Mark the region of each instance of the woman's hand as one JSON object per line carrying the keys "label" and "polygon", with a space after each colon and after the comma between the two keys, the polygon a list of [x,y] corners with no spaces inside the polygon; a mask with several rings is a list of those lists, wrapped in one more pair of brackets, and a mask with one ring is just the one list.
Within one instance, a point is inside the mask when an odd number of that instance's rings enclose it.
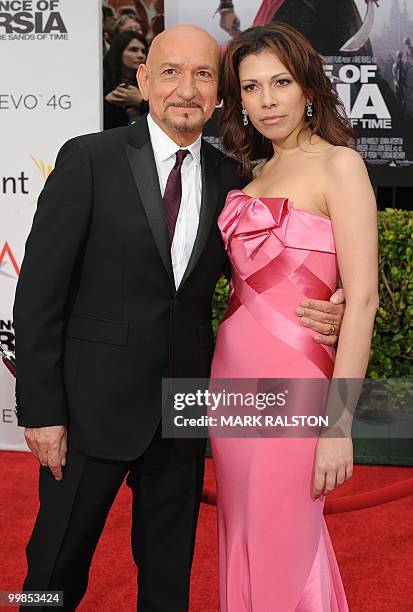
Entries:
{"label": "woman's hand", "polygon": [[124,97],[125,99],[124,92],[124,87],[117,86],[115,89],[110,92],[105,96],[105,100],[110,103],[115,105],[122,106],[124,105]]}
{"label": "woman's hand", "polygon": [[143,100],[143,98],[139,91],[137,87],[130,85],[126,87],[120,85],[106,95],[105,100],[110,103],[115,104],[119,106],[126,107],[134,106],[135,107],[139,107]]}
{"label": "woman's hand", "polygon": [[129,85],[125,88],[123,88],[124,96],[124,105],[128,107],[139,107],[143,100],[143,98],[138,88],[132,85]]}
{"label": "woman's hand", "polygon": [[351,477],[353,469],[353,446],[351,437],[336,438],[320,437],[317,442],[315,457],[315,467],[313,491],[313,496],[317,498],[322,495],[326,495],[336,487],[342,484]]}

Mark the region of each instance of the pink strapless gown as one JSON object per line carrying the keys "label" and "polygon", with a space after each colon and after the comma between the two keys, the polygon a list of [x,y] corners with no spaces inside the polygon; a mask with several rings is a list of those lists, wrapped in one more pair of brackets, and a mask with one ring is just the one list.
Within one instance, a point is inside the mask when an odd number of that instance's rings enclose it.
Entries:
{"label": "pink strapless gown", "polygon": [[[347,612],[348,607],[338,567],[323,515],[325,496],[314,501],[312,494],[316,438],[212,438],[211,443],[216,472],[219,543],[220,612]],[[333,372],[334,351],[313,341],[314,333],[300,325],[295,309],[304,298],[328,299],[337,286],[338,270],[331,224],[329,220],[291,206],[287,198],[253,198],[238,189],[230,192],[218,222],[232,265],[233,289],[227,311],[219,329],[211,374],[211,378],[330,378]]]}

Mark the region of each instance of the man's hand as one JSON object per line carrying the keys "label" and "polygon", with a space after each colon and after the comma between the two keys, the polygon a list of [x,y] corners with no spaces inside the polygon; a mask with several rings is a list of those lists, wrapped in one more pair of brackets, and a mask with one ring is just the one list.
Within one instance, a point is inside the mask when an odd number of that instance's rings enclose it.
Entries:
{"label": "man's hand", "polygon": [[25,428],[25,437],[27,444],[34,455],[43,466],[50,468],[56,480],[62,480],[62,467],[66,465],[67,441],[67,434],[66,427],[62,425],[60,426],[54,426],[35,428]]}
{"label": "man's hand", "polygon": [[342,321],[344,315],[345,307],[344,293],[341,287],[331,296],[330,301],[314,300],[304,300],[299,308],[296,309],[296,313],[300,318],[300,324],[319,333],[314,340],[323,344],[332,346],[337,342]]}

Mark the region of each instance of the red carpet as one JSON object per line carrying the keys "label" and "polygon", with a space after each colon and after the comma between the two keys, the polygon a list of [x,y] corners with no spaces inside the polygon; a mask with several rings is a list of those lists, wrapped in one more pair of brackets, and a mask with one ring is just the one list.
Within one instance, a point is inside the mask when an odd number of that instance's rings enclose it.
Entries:
{"label": "red carpet", "polygon": [[[413,612],[413,591],[412,587],[413,565],[413,495],[371,508],[326,516],[347,594],[351,612]],[[0,452],[0,590],[19,590],[25,573],[24,547],[32,528],[37,506],[37,465],[31,455],[23,453]],[[83,612],[93,612],[97,610],[104,612],[133,612],[135,608],[135,570],[129,546],[130,502],[129,490],[123,486],[116,500],[97,550],[92,567],[88,594],[79,609]],[[191,612],[217,612],[217,566],[215,508],[202,504],[192,580]],[[336,498],[374,490],[413,477],[413,468],[400,467],[362,466],[355,466],[353,478],[329,496]],[[207,460],[206,488],[214,489],[214,479],[211,460]]]}

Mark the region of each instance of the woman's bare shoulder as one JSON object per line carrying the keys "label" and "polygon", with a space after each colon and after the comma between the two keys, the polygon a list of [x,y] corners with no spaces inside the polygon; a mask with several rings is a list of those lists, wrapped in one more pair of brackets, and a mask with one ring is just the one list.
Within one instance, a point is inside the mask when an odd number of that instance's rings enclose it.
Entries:
{"label": "woman's bare shoulder", "polygon": [[352,148],[344,146],[334,146],[326,157],[326,170],[329,175],[333,177],[337,177],[337,175],[344,176],[350,176],[355,174],[353,173],[361,173],[363,174],[367,172],[365,164],[360,154]]}

